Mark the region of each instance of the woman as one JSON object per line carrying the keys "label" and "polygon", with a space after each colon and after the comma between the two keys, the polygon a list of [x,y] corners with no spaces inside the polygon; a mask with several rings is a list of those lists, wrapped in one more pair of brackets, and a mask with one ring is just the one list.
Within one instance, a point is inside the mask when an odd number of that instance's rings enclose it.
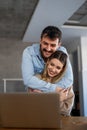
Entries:
{"label": "woman", "polygon": [[[60,81],[60,80],[64,75],[66,70],[67,62],[67,56],[64,52],[57,50],[59,51],[54,52],[49,58],[47,62],[44,70],[43,73],[35,75],[39,78],[43,80],[51,83],[55,83]],[[58,91],[60,95],[60,102],[61,114],[64,115],[70,115],[70,111],[71,112],[74,101],[74,95],[73,88],[71,87],[67,88],[63,88],[59,87],[58,90]],[[29,92],[42,92],[38,90],[35,90],[29,89]]]}

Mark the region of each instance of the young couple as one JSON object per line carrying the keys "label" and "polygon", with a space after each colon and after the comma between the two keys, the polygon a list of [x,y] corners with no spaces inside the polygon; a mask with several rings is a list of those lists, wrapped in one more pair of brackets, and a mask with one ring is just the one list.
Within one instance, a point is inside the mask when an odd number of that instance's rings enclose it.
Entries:
{"label": "young couple", "polygon": [[57,27],[53,26],[47,26],[42,32],[41,37],[40,44],[33,44],[33,45],[26,48],[23,53],[22,66],[22,72],[24,83],[26,87],[29,92],[56,92],[60,94],[60,100],[61,114],[68,115],[70,115],[71,110],[73,105],[74,97],[73,88],[72,90],[73,79],[73,75],[71,66],[66,49],[65,48],[61,46],[61,37],[62,33],[61,32]]}

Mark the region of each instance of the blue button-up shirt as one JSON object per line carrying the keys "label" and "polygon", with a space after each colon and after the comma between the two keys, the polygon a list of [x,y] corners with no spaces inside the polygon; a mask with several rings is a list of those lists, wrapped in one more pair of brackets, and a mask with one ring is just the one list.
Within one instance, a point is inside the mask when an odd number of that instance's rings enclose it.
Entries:
{"label": "blue button-up shirt", "polygon": [[[65,73],[61,80],[54,84],[47,82],[44,81],[39,79],[39,78],[35,76],[35,74],[40,73],[43,71],[45,64],[45,63],[42,57],[41,58],[40,48],[40,44],[33,44],[32,46],[28,46],[27,49],[26,47],[23,53],[22,62],[22,73],[24,84],[27,87],[25,88],[30,87],[34,89],[38,89],[44,92],[54,92],[57,86],[58,88],[58,86],[64,88],[70,87],[73,83],[73,74],[72,69],[69,58],[68,57],[67,64],[67,68]],[[66,53],[67,55],[67,53],[66,49],[62,46],[57,49],[60,50]]]}

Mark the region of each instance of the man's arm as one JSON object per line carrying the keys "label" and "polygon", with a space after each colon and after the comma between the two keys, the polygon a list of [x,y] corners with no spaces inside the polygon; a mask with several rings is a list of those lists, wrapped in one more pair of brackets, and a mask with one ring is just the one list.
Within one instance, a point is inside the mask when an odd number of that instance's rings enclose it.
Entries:
{"label": "man's arm", "polygon": [[67,59],[67,66],[66,71],[64,75],[61,80],[57,82],[57,85],[64,88],[67,88],[73,85],[73,73],[72,68],[69,57],[68,53],[65,47],[61,46],[57,49],[60,50],[67,54],[68,58]]}
{"label": "man's arm", "polygon": [[54,92],[57,86],[56,84],[52,84],[48,82],[48,83],[42,80],[41,80],[35,76],[33,75],[35,75],[34,68],[33,64],[32,57],[29,53],[27,49],[25,49],[23,53],[22,62],[22,74],[25,87],[26,85],[26,90],[29,86],[30,87],[33,89],[38,89],[45,92]]}
{"label": "man's arm", "polygon": [[35,75],[34,70],[34,68],[31,55],[28,53],[28,50],[25,50],[23,54],[22,61],[22,74],[25,86],[27,87],[25,88],[30,87],[33,89],[38,89],[45,92],[55,92],[57,86],[59,86],[63,88],[66,88],[72,85],[73,81],[73,80],[72,76],[73,78],[71,65],[69,62],[67,70],[64,76],[58,83],[54,84],[48,83],[50,82],[46,82],[42,80],[41,80],[35,76],[33,75]]}
{"label": "man's arm", "polygon": [[73,85],[73,73],[71,65],[69,58],[68,56],[67,62],[67,66],[66,71],[64,75],[61,80],[56,83],[58,86],[65,88],[67,88]]}

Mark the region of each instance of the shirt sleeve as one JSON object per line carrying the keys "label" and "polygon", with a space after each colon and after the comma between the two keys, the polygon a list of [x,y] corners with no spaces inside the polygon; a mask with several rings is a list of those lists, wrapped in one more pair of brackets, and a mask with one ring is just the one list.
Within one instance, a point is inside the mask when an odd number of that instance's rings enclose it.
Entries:
{"label": "shirt sleeve", "polygon": [[67,88],[73,85],[73,73],[71,64],[68,53],[65,47],[61,46],[58,50],[60,50],[64,52],[66,55],[67,53],[68,58],[67,59],[67,66],[66,71],[64,75],[61,80],[57,82],[57,86],[59,86],[63,88]]}
{"label": "shirt sleeve", "polygon": [[67,88],[73,85],[73,73],[71,64],[69,58],[67,60],[67,66],[66,71],[64,75],[61,80],[56,83],[58,87],[59,86],[63,88]]}

